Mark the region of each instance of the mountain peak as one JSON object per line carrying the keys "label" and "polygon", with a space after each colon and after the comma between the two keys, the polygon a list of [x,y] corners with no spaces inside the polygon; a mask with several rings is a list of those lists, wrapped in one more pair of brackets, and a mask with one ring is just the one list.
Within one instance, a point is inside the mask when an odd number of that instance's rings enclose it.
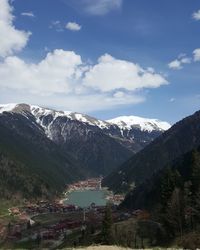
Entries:
{"label": "mountain peak", "polygon": [[164,131],[168,130],[171,126],[168,122],[161,121],[157,119],[141,118],[143,117],[133,116],[121,116],[116,118],[108,120],[106,121],[112,124],[114,124],[118,126],[122,129],[128,129],[128,130],[134,127],[137,128],[141,129],[142,131],[146,131],[151,132],[154,130],[159,130]]}

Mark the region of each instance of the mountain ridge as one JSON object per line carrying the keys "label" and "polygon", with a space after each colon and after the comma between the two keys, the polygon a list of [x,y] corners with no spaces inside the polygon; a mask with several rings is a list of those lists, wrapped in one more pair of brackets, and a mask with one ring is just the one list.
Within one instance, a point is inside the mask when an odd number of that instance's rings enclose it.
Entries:
{"label": "mountain ridge", "polygon": [[174,160],[180,156],[200,145],[200,111],[197,111],[192,115],[185,118],[173,125],[170,129],[166,131],[152,142],[146,147],[128,160],[104,179],[103,184],[107,186],[111,189],[117,192],[129,191],[134,186],[139,185],[156,173],[160,169],[161,169]]}
{"label": "mountain ridge", "polygon": [[[69,153],[78,161],[80,161],[88,175],[95,176],[108,174],[128,159],[147,145],[157,137],[164,132],[163,127],[163,122],[159,128],[159,121],[154,119],[138,118],[131,116],[129,123],[129,128],[125,123],[125,126],[120,126],[114,123],[114,121],[110,122],[97,119],[87,115],[69,111],[57,111],[52,109],[44,108],[35,105],[23,104],[5,104],[0,106],[0,114],[8,113],[13,114],[21,114],[28,121],[37,126],[41,133],[45,133],[48,138],[59,146],[65,152]],[[129,120],[126,116],[126,121]],[[171,125],[167,124],[168,128]]]}
{"label": "mountain ridge", "polygon": [[[26,105],[30,107],[30,110],[33,115],[37,115],[38,114],[42,115],[46,115],[54,113],[55,114],[55,118],[59,116],[65,116],[72,119],[72,120],[76,120],[80,121],[84,123],[88,123],[89,125],[93,125],[97,126],[101,128],[110,127],[108,126],[116,125],[123,129],[123,128],[130,129],[131,126],[140,126],[141,129],[146,131],[159,130],[163,131],[168,130],[171,126],[168,122],[164,122],[157,119],[153,119],[145,118],[137,116],[129,115],[131,116],[121,116],[114,118],[106,120],[102,120],[92,117],[88,115],[76,112],[68,111],[59,111],[54,109],[39,107],[41,106],[19,103],[12,103],[8,104],[0,104],[0,113],[5,112],[14,112],[17,107]],[[152,127],[151,128],[148,126],[152,125]],[[123,125],[124,122],[124,127]]]}

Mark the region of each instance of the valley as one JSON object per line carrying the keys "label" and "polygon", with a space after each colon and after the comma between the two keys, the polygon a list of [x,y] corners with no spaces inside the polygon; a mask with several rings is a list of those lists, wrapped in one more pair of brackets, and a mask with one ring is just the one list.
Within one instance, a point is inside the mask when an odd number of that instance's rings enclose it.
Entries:
{"label": "valley", "polygon": [[[0,217],[0,239],[2,247],[13,248],[28,248],[47,247],[51,249],[80,246],[87,246],[93,244],[115,244],[135,248],[140,248],[158,246],[185,246],[191,243],[188,239],[193,231],[198,235],[199,221],[199,198],[200,155],[199,151],[200,141],[200,111],[171,126],[164,122],[135,117],[120,117],[110,121],[102,121],[81,114],[51,110],[25,104],[0,105],[0,159],[1,177],[0,189],[2,197],[1,204],[8,204],[2,209]],[[139,138],[147,144],[140,149],[136,145]],[[197,236],[192,236],[196,245]],[[100,166],[102,159],[105,164]],[[81,157],[80,150],[84,153]],[[115,167],[109,167],[115,163]],[[148,143],[144,140],[149,139]]]}
{"label": "valley", "polygon": [[86,249],[90,250],[171,249],[182,249],[195,250],[200,249],[200,45],[200,1],[176,0],[172,1],[120,0],[0,0],[0,250],[67,250]]}
{"label": "valley", "polygon": [[[57,111],[32,105],[24,104],[8,104],[4,105],[0,105],[0,167],[2,174],[2,179],[0,183],[0,190],[1,196],[7,198],[16,197],[15,191],[18,190],[18,197],[29,197],[31,193],[41,197],[56,195],[57,191],[59,194],[65,187],[68,184],[91,177],[97,177],[101,175],[106,176],[119,166],[161,134],[171,125],[159,121],[155,119],[149,119],[134,117],[129,117],[130,123],[125,123],[117,124],[99,120],[82,114],[64,111]],[[29,178],[28,184],[25,184]],[[17,183],[21,183],[20,187]],[[12,172],[12,177],[9,173]]]}

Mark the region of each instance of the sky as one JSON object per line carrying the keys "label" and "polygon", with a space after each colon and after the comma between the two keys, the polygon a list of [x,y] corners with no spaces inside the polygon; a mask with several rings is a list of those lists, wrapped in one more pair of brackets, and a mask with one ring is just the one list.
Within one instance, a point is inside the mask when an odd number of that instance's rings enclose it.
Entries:
{"label": "sky", "polygon": [[166,1],[154,0],[12,0],[0,0],[0,103],[28,103],[63,110],[68,110],[86,113],[104,120],[124,115],[134,115],[151,118],[156,118],[174,123],[200,109],[200,0],[170,0]]}

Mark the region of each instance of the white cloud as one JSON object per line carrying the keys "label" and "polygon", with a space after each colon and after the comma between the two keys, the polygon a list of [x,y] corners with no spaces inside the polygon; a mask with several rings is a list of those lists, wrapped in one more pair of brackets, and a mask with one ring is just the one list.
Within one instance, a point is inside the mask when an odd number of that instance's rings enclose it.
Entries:
{"label": "white cloud", "polygon": [[73,31],[77,31],[81,30],[82,27],[80,27],[82,26],[75,22],[68,22],[66,25],[66,29]]}
{"label": "white cloud", "polygon": [[190,64],[191,62],[191,58],[187,57],[186,54],[180,54],[178,57],[178,59],[176,59],[170,62],[168,65],[169,68],[174,70],[178,70],[182,69],[184,64]]}
{"label": "white cloud", "polygon": [[[6,102],[26,102],[49,106],[56,103],[58,108],[75,110],[80,111],[90,111],[115,108],[124,105],[137,104],[146,100],[142,91],[145,88],[157,88],[167,83],[166,79],[160,74],[156,73],[154,69],[150,67],[145,69],[135,63],[117,59],[107,54],[101,56],[96,64],[82,61],[81,56],[72,51],[65,51],[61,49],[57,49],[51,52],[47,53],[46,57],[37,63],[31,63],[11,54],[22,49],[26,44],[30,34],[16,29],[13,25],[12,9],[7,0],[0,0],[0,56],[6,57],[0,61],[0,100]],[[61,21],[55,21],[51,24],[58,29],[62,29]],[[104,2],[106,6],[109,1],[102,0],[101,4]]]}
{"label": "white cloud", "polygon": [[134,91],[145,88],[155,88],[167,83],[166,79],[159,74],[153,73],[140,67],[140,66],[131,62],[116,59],[110,55],[106,54],[100,57],[97,64],[93,65],[87,65],[83,63],[80,56],[71,51],[57,50],[47,54],[46,58],[37,64],[29,64],[17,57],[16,56],[8,57],[0,64],[0,79],[4,79],[4,81],[0,83],[2,87],[17,88],[27,89],[32,92],[43,94],[66,93],[78,89],[82,91],[88,88],[104,92],[116,91],[114,90],[123,89],[129,91]]}
{"label": "white cloud", "polygon": [[91,14],[94,15],[102,15],[106,14],[111,11],[114,10],[118,9],[120,8],[122,4],[122,0],[87,0],[85,1],[87,5],[86,6],[86,11]]}
{"label": "white cloud", "polygon": [[188,58],[186,54],[180,54],[177,59],[176,59],[168,64],[168,66],[169,68],[174,70],[178,70],[182,69],[184,64],[188,64],[192,63],[192,59],[195,63],[196,62],[200,61],[200,48],[198,48],[193,51],[193,59],[192,56]]}
{"label": "white cloud", "polygon": [[32,93],[43,95],[46,95],[58,93],[67,93],[71,91],[75,86],[77,76],[78,72],[79,74],[78,67],[82,62],[80,57],[73,52],[60,50],[56,50],[52,53],[48,53],[45,59],[37,64],[28,64],[19,58],[14,56],[6,58],[4,62],[0,64],[0,79],[4,79],[0,84],[1,87],[13,89],[19,89],[26,90]]}
{"label": "white cloud", "polygon": [[24,91],[17,91],[13,92],[8,89],[3,89],[0,94],[2,104],[3,103],[13,102],[14,103],[28,103],[38,105],[55,108],[59,110],[69,110],[86,113],[88,112],[104,110],[115,109],[122,106],[131,105],[136,105],[145,101],[145,97],[131,94],[124,94],[124,98],[119,98],[113,95],[106,93],[89,94],[89,93],[83,95],[69,94],[70,95],[57,94],[42,96],[42,98],[34,94]]}
{"label": "white cloud", "polygon": [[196,11],[198,12],[194,12],[192,16],[194,20],[199,21],[200,19],[200,10]]}
{"label": "white cloud", "polygon": [[191,58],[186,57],[184,58],[183,58],[180,60],[182,64],[190,64],[191,62]]}
{"label": "white cloud", "polygon": [[24,16],[31,17],[35,17],[35,16],[33,12],[22,12],[21,15]]}
{"label": "white cloud", "polygon": [[9,1],[7,0],[0,0],[0,57],[5,57],[5,56],[13,54],[15,52],[21,51],[26,45],[28,41],[30,34],[30,32],[28,32],[17,30],[13,24],[14,17],[12,14],[13,8],[9,5]]}
{"label": "white cloud", "polygon": [[105,54],[99,58],[98,63],[92,67],[90,69],[85,75],[85,78],[83,79],[83,83],[85,86],[93,88],[104,92],[113,90],[114,89],[125,89],[130,91],[134,91],[138,89],[149,88],[155,88],[167,83],[166,79],[161,75],[142,68],[137,64],[130,62],[122,60],[115,59],[115,58],[107,54]]}
{"label": "white cloud", "polygon": [[[57,100],[60,105],[68,109],[83,111],[99,110],[117,107],[123,105],[134,104],[139,103],[145,100],[142,94],[137,91],[146,88],[156,88],[167,83],[166,79],[161,75],[156,73],[152,68],[145,70],[138,65],[124,60],[119,60],[107,54],[100,57],[97,64],[91,65],[84,63],[79,55],[72,51],[56,50],[46,55],[48,56],[36,64],[27,63],[18,57],[14,56],[7,57],[0,65],[0,78],[5,80],[0,82],[0,88],[6,92],[11,92],[15,93],[19,92],[21,100],[26,101],[26,97],[30,99],[28,102],[36,103],[39,99],[43,105],[49,105]],[[14,98],[12,101],[19,101]]]}
{"label": "white cloud", "polygon": [[78,11],[80,11],[80,10],[86,13],[91,15],[95,15],[99,16],[104,15],[110,12],[115,10],[119,10],[121,8],[123,1],[124,0],[81,0],[77,1],[71,0],[62,0],[65,1],[67,5],[68,4],[72,6]]}
{"label": "white cloud", "polygon": [[54,21],[52,21],[49,27],[50,29],[54,29],[58,32],[60,32],[64,31],[63,27],[60,21],[58,20]]}
{"label": "white cloud", "polygon": [[194,60],[195,62],[200,61],[200,48],[198,48],[193,51]]}
{"label": "white cloud", "polygon": [[177,69],[175,70],[180,69],[182,68],[181,62],[180,61],[176,59],[177,60],[171,61],[168,65],[168,67],[171,69]]}

